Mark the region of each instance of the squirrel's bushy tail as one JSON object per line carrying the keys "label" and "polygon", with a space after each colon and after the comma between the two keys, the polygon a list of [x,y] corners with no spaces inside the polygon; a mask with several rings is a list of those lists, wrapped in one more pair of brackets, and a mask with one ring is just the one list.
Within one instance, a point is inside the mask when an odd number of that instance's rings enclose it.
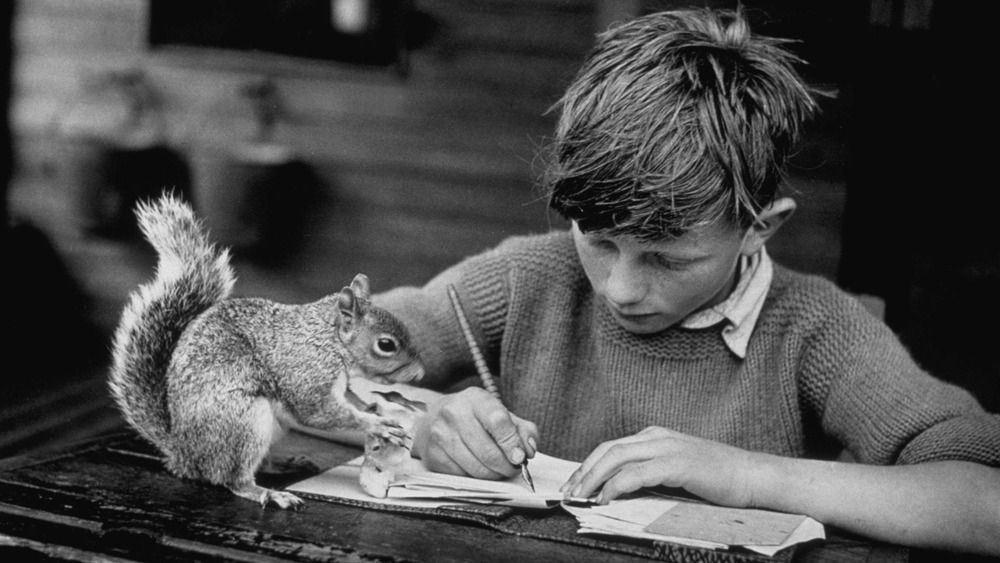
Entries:
{"label": "squirrel's bushy tail", "polygon": [[190,206],[172,195],[165,195],[155,202],[138,204],[137,215],[142,232],[158,253],[158,262],[154,279],[138,288],[130,297],[114,335],[110,381],[111,392],[126,421],[157,446],[164,447],[170,424],[166,394],[166,372],[174,349],[183,330],[195,317],[231,293],[235,279],[229,260],[228,251],[217,249],[212,245]]}

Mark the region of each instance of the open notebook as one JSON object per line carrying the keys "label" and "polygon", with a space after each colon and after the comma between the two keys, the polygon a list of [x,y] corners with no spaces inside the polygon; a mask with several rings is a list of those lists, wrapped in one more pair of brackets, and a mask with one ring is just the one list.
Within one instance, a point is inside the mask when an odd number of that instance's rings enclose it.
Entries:
{"label": "open notebook", "polygon": [[386,498],[382,499],[369,496],[361,488],[358,478],[363,458],[359,457],[287,488],[290,492],[302,492],[395,505],[421,507],[434,507],[462,502],[488,503],[527,508],[548,508],[559,504],[563,496],[559,490],[579,464],[538,453],[528,464],[536,487],[534,493],[519,476],[504,481],[491,481],[432,472],[428,470],[420,460],[411,457],[397,472],[396,479],[390,487]]}
{"label": "open notebook", "polygon": [[431,472],[418,460],[412,458],[400,469],[385,498],[375,498],[365,493],[359,483],[362,456],[290,486],[286,490],[396,506],[429,508],[466,503],[485,503],[535,509],[545,509],[559,506],[576,517],[580,525],[579,533],[650,539],[719,550],[738,545],[765,555],[772,555],[790,545],[825,537],[823,525],[805,516],[750,509],[735,509],[650,493],[614,501],[605,506],[584,502],[565,503],[559,489],[580,464],[539,453],[528,462],[536,489],[533,493],[519,475],[505,481],[490,481]]}

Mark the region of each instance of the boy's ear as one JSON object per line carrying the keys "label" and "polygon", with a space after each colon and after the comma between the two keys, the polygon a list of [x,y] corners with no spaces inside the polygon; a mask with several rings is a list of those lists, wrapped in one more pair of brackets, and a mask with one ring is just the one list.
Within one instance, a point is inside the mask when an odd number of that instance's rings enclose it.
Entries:
{"label": "boy's ear", "polygon": [[785,221],[792,216],[797,206],[793,198],[783,197],[775,200],[759,213],[758,222],[751,227],[744,236],[741,253],[747,256],[752,255],[759,251],[768,239],[773,236]]}

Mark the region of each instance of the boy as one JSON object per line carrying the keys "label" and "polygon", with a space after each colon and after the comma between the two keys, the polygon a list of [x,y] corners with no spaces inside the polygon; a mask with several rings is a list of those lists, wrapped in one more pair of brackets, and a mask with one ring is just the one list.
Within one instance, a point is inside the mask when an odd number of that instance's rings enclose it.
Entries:
{"label": "boy", "polygon": [[[477,387],[446,396],[432,407],[415,436],[414,453],[438,470],[487,478],[508,476],[537,450],[584,462],[564,487],[565,493],[607,501],[637,488],[662,484],[685,489],[719,504],[760,507],[810,515],[822,522],[899,544],[1000,553],[1000,473],[1000,417],[986,413],[968,393],[922,372],[889,329],[852,298],[821,278],[794,273],[771,262],[763,245],[795,209],[794,201],[777,193],[783,162],[804,120],[816,110],[812,94],[791,67],[796,60],[775,40],[751,35],[739,13],[684,10],[641,17],[606,32],[559,104],[562,111],[547,181],[551,206],[572,222],[571,231],[511,239],[440,274],[422,288],[399,288],[377,298],[408,323],[428,369],[425,381],[444,386],[469,373],[472,363],[448,300],[446,286],[455,284],[495,373],[506,408]],[[861,463],[829,462],[841,449]]]}

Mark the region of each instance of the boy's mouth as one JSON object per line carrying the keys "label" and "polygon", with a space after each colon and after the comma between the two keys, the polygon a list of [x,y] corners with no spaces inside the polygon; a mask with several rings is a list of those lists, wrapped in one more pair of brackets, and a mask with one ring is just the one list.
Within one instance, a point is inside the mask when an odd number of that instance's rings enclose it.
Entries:
{"label": "boy's mouth", "polygon": [[641,333],[643,334],[657,332],[670,326],[662,313],[626,313],[619,310],[609,304],[608,309],[621,327],[630,332]]}
{"label": "boy's mouth", "polygon": [[619,311],[615,311],[617,315],[623,318],[630,319],[641,319],[652,318],[658,315],[655,313],[626,313]]}
{"label": "boy's mouth", "polygon": [[658,318],[658,314],[626,314],[616,310],[612,309],[613,316],[626,328],[630,326],[644,326],[653,322]]}
{"label": "boy's mouth", "polygon": [[626,320],[632,322],[641,322],[658,317],[659,313],[627,313],[622,311],[614,306],[609,304],[608,306],[613,315],[620,319]]}

